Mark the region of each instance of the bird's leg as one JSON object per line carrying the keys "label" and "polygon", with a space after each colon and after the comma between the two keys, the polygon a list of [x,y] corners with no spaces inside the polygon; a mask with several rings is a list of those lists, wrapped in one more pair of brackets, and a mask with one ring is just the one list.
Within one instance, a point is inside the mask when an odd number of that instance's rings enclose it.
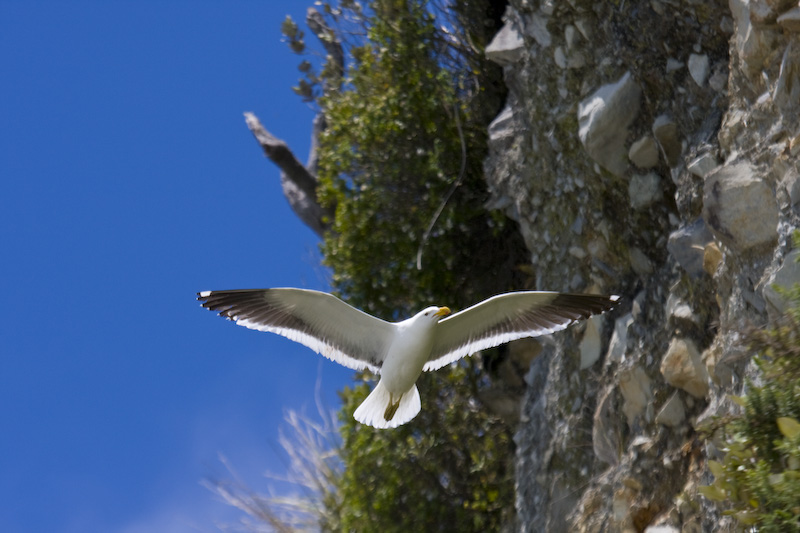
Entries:
{"label": "bird's leg", "polygon": [[389,422],[393,417],[399,407],[400,400],[402,397],[402,393],[396,402],[394,400],[394,395],[390,392],[390,398],[389,403],[386,409],[384,415],[384,419]]}

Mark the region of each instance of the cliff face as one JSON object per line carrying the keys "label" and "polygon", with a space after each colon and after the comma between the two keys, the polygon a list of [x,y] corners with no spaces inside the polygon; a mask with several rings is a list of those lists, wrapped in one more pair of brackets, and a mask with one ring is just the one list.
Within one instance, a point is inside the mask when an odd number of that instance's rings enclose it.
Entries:
{"label": "cliff face", "polygon": [[507,106],[490,127],[491,151],[485,165],[494,206],[518,221],[531,253],[537,289],[615,293],[625,298],[617,312],[587,323],[582,330],[558,336],[532,364],[517,436],[517,508],[522,531],[640,531],[660,525],[659,531],[720,531],[732,527],[711,503],[698,496],[696,486],[712,481],[705,462],[719,453],[695,434],[701,421],[733,410],[727,394],[741,394],[744,378],[754,372],[740,333],[749,325],[764,325],[782,306],[770,284],[800,282],[800,273],[789,251],[791,230],[800,227],[800,9],[794,0],[734,0],[723,2],[656,0],[611,2],[510,0],[505,26],[486,51],[488,56],[503,66],[510,93]]}

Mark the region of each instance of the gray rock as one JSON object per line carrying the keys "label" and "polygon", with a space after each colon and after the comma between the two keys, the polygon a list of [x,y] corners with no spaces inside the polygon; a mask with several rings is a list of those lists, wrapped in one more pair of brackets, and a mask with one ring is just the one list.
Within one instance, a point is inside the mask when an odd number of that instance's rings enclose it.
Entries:
{"label": "gray rock", "polygon": [[488,128],[489,136],[489,141],[495,143],[504,141],[515,136],[516,132],[516,124],[513,113],[513,108],[509,105],[506,106],[491,123]]}
{"label": "gray rock", "polygon": [[785,297],[779,293],[774,286],[790,289],[795,284],[800,282],[800,263],[797,262],[800,257],[800,250],[792,250],[784,259],[783,263],[768,279],[763,289],[763,296],[767,303],[767,310],[771,319],[775,320],[781,317],[785,312],[787,307],[787,303]]}
{"label": "gray rock", "polygon": [[485,50],[485,54],[488,59],[503,66],[515,63],[521,58],[525,50],[525,44],[523,36],[517,28],[511,21],[505,23],[498,33],[494,37]]}
{"label": "gray rock", "polygon": [[653,264],[644,252],[639,247],[631,247],[629,250],[629,261],[632,268],[639,276],[647,276],[653,272]]}
{"label": "gray rock", "polygon": [[677,126],[673,120],[668,115],[660,115],[654,122],[652,129],[654,135],[665,157],[667,164],[671,167],[676,167],[680,159],[682,148]]}
{"label": "gray rock", "polygon": [[547,26],[548,18],[537,14],[533,14],[529,22],[525,27],[525,33],[533,38],[541,47],[546,48],[550,46],[552,42],[552,38]]}
{"label": "gray rock", "polygon": [[628,329],[633,322],[633,318],[631,312],[615,320],[614,330],[609,345],[606,360],[613,363],[618,363],[623,361],[627,347]]}
{"label": "gray rock", "polygon": [[569,24],[565,27],[564,32],[565,41],[567,46],[567,50],[572,50],[575,45],[578,33],[574,25]]}
{"label": "gray rock", "polygon": [[615,388],[609,387],[599,395],[595,412],[593,416],[592,435],[592,443],[595,456],[600,460],[611,465],[618,465],[621,452],[621,432],[616,401]]}
{"label": "gray rock", "polygon": [[566,55],[562,47],[559,46],[554,49],[554,61],[559,68],[563,69],[567,69],[567,60]]}
{"label": "gray rock", "polygon": [[669,73],[682,69],[685,64],[673,58],[668,58],[666,65],[666,72]]}
{"label": "gray rock", "polygon": [[650,135],[646,135],[632,144],[628,153],[629,158],[638,168],[645,169],[649,169],[654,167],[658,164],[659,156],[658,147],[654,138]]}
{"label": "gray rock", "polygon": [[634,422],[636,418],[646,414],[648,406],[652,407],[651,403],[653,398],[651,381],[645,372],[641,367],[638,366],[623,372],[619,381],[619,388],[624,401],[622,409],[627,418],[629,426],[633,426]]}
{"label": "gray rock", "polygon": [[794,206],[800,202],[800,173],[796,170],[792,169],[787,171],[781,182],[786,191],[791,205]]}
{"label": "gray rock", "polygon": [[772,98],[776,105],[782,108],[791,107],[796,107],[800,101],[800,48],[794,42],[790,41],[784,52],[781,63],[779,74],[772,96]]}
{"label": "gray rock", "polygon": [[683,422],[685,418],[685,408],[678,392],[675,392],[665,403],[659,412],[656,416],[656,422],[663,425],[674,428],[680,426]]}
{"label": "gray rock", "polygon": [[670,234],[667,245],[668,251],[676,260],[683,269],[691,276],[696,278],[702,275],[704,271],[703,264],[705,246],[712,241],[713,237],[702,218],[697,220],[693,223]]}
{"label": "gray rock", "polygon": [[700,155],[689,163],[688,170],[695,176],[703,178],[712,170],[718,166],[716,158],[710,153],[707,152]]}
{"label": "gray rock", "polygon": [[794,32],[800,32],[800,5],[787,11],[777,18],[777,23],[786,30]]}
{"label": "gray rock", "polygon": [[673,526],[669,525],[657,525],[653,526],[648,526],[644,531],[644,533],[681,533],[681,530]]}
{"label": "gray rock", "polygon": [[764,60],[774,48],[774,43],[778,36],[777,32],[771,31],[761,26],[754,24],[751,19],[750,0],[729,0],[730,11],[736,21],[734,42],[736,54],[743,63],[742,69],[749,78],[754,79],[759,76],[763,66]]}
{"label": "gray rock", "polygon": [[716,91],[722,93],[727,88],[728,78],[727,71],[722,68],[716,68],[713,73],[709,79],[709,86]]}
{"label": "gray rock", "polygon": [[585,369],[590,367],[599,359],[601,354],[602,340],[600,336],[600,329],[602,325],[602,317],[596,315],[589,318],[586,322],[584,333],[579,346],[580,358],[580,369]]}
{"label": "gray rock", "polygon": [[628,71],[616,83],[605,85],[581,102],[578,107],[579,137],[590,157],[609,171],[617,175],[622,175],[627,167],[624,145],[628,134],[628,127],[638,114],[641,100],[641,90]]}
{"label": "gray rock", "polygon": [[708,382],[709,376],[696,345],[691,339],[681,338],[674,338],[662,360],[660,370],[666,382],[673,386],[684,390],[696,398],[703,398],[708,394],[709,388]]}
{"label": "gray rock", "polygon": [[709,174],[705,179],[703,216],[715,236],[725,244],[732,248],[743,251],[773,243],[777,237],[778,210],[776,200],[770,187],[759,175],[756,169],[746,162],[742,162],[720,167]]}
{"label": "gray rock", "polygon": [[666,312],[667,318],[675,323],[683,322],[695,325],[700,325],[700,320],[697,314],[694,313],[688,303],[670,292],[666,305]]}
{"label": "gray rock", "polygon": [[688,67],[692,78],[698,86],[702,87],[708,78],[710,70],[710,63],[707,55],[690,54],[688,61]]}
{"label": "gray rock", "polygon": [[661,179],[654,171],[643,175],[634,175],[629,182],[629,194],[631,207],[634,209],[641,209],[649,206],[662,198]]}

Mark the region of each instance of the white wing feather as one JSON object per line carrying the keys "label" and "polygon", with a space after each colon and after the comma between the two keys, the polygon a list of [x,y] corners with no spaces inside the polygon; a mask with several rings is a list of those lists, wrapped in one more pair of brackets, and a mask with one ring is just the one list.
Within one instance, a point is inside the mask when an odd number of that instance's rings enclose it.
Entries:
{"label": "white wing feather", "polygon": [[203,306],[245,327],[255,330],[276,333],[301,344],[328,358],[349,368],[357,370],[367,368],[378,373],[396,331],[394,325],[356,309],[330,294],[317,291],[287,288],[222,291],[209,291],[198,293],[198,300],[203,302]]}
{"label": "white wing feather", "polygon": [[562,330],[579,320],[612,308],[619,298],[615,296],[608,297],[591,295],[533,291],[522,291],[495,296],[444,319],[436,325],[435,340],[430,359],[424,366],[423,371],[436,370],[468,355],[518,339],[549,334]]}

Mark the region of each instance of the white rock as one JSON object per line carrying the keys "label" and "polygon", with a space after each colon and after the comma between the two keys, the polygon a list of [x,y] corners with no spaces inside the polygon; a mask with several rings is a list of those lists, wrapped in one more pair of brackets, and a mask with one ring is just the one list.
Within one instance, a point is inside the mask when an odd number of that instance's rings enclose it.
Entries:
{"label": "white rock", "polygon": [[587,41],[591,41],[592,31],[592,23],[585,19],[579,19],[575,21],[575,25],[581,34]]}
{"label": "white rock", "polygon": [[792,169],[786,172],[781,182],[782,185],[785,189],[790,201],[790,205],[794,206],[800,203],[800,172]]}
{"label": "white rock", "polygon": [[704,398],[709,390],[708,380],[709,376],[696,345],[691,339],[674,338],[662,360],[660,370],[666,382],[673,386],[684,390],[696,398]]}
{"label": "white rock", "polygon": [[682,69],[685,65],[683,63],[673,58],[668,58],[666,65],[666,72],[668,73]]}
{"label": "white rock", "polygon": [[742,162],[719,167],[705,177],[703,217],[716,237],[725,244],[737,250],[742,251],[772,243],[777,239],[778,210],[777,203],[771,188],[759,175],[757,170],[748,163]]}
{"label": "white rock", "polygon": [[673,526],[669,525],[657,525],[653,526],[648,526],[644,531],[644,533],[682,533],[679,529]]}
{"label": "white rock", "polygon": [[757,27],[751,20],[751,0],[729,0],[728,4],[735,21],[735,33],[734,42],[739,59],[743,62],[742,69],[748,77],[754,80],[760,76],[766,56],[774,50],[774,43],[780,33],[763,27]]}
{"label": "white rock", "polygon": [[581,68],[587,64],[586,56],[579,50],[573,50],[570,54],[568,58],[567,64],[567,68],[573,69],[577,69]]}
{"label": "white rock", "polygon": [[628,72],[615,83],[606,85],[600,88],[580,103],[578,108],[579,136],[589,156],[606,169],[617,175],[622,175],[627,167],[624,144],[628,134],[628,127],[638,114],[641,100],[641,89]]}
{"label": "white rock", "polygon": [[705,83],[708,77],[710,70],[710,63],[707,55],[690,54],[688,61],[688,66],[690,74],[692,78],[698,86],[702,87]]}
{"label": "white rock", "polygon": [[633,424],[635,419],[645,413],[648,406],[653,401],[652,388],[650,379],[641,367],[637,366],[622,373],[619,383],[620,392],[624,400],[623,411],[627,418],[629,426]]}
{"label": "white rock", "polygon": [[682,424],[685,418],[685,408],[681,400],[678,392],[675,392],[664,404],[655,419],[657,423],[670,427],[677,427]]}
{"label": "white rock", "polygon": [[649,135],[645,135],[631,145],[628,155],[629,159],[639,168],[644,169],[649,169],[654,167],[658,164],[659,156],[658,147],[654,138]]}
{"label": "white rock", "polygon": [[678,262],[681,267],[691,276],[696,278],[702,275],[704,271],[703,265],[704,253],[706,245],[713,240],[713,236],[702,218],[700,218],[693,223],[671,233],[668,240],[667,248],[670,253]]}
{"label": "white rock", "polygon": [[628,189],[631,207],[634,209],[644,209],[662,198],[661,179],[656,173],[651,172],[643,175],[634,175],[630,180]]}
{"label": "white rock", "polygon": [[677,126],[673,120],[668,115],[660,115],[654,122],[652,129],[654,135],[665,157],[667,163],[671,168],[677,166],[682,149]]}
{"label": "white rock", "polygon": [[516,132],[512,106],[508,105],[504,108],[490,124],[488,128],[489,138],[490,142],[499,142],[515,136]]}
{"label": "white rock", "polygon": [[593,417],[592,432],[592,439],[593,451],[598,459],[612,465],[618,465],[621,448],[621,431],[619,425],[618,410],[616,406],[616,389],[610,387],[599,393],[596,410]]}
{"label": "white rock", "polygon": [[565,40],[568,50],[571,50],[574,46],[577,33],[575,26],[571,25],[567,25],[564,30]]}
{"label": "white rock", "polygon": [[601,352],[602,342],[600,334],[600,328],[602,325],[602,317],[598,315],[594,315],[587,320],[584,332],[579,346],[580,358],[580,369],[585,369],[590,367],[600,358]]}
{"label": "white rock", "polygon": [[794,32],[800,32],[800,5],[787,11],[777,18],[777,23],[786,30]]}
{"label": "white rock", "polygon": [[722,93],[726,89],[728,80],[727,71],[720,69],[715,69],[715,72],[711,76],[709,80],[709,86],[716,91]]}
{"label": "white rock", "polygon": [[653,267],[652,263],[645,253],[639,247],[631,247],[629,250],[629,259],[632,269],[640,276],[646,276],[653,273]]}
{"label": "white rock", "polygon": [[718,166],[716,159],[711,153],[705,152],[690,162],[687,168],[694,175],[702,178],[712,170]]}
{"label": "white rock", "polygon": [[552,38],[547,28],[548,17],[544,17],[534,13],[525,28],[525,33],[533,38],[541,47],[546,48],[550,46],[552,42]]}
{"label": "white rock", "polygon": [[611,362],[618,363],[623,361],[627,347],[628,329],[633,322],[633,318],[631,312],[615,320],[614,330],[610,342],[606,359]]}
{"label": "white rock", "polygon": [[572,256],[577,258],[578,259],[583,259],[587,256],[587,252],[582,248],[578,246],[571,246],[568,251]]}
{"label": "white rock", "polygon": [[508,65],[517,62],[523,55],[525,48],[524,40],[516,26],[507,21],[500,30],[494,37],[485,50],[486,58],[500,65]]}
{"label": "white rock", "polygon": [[699,325],[699,317],[692,310],[688,303],[683,300],[679,297],[672,293],[669,294],[666,305],[666,313],[668,320],[680,322],[681,321]]}
{"label": "white rock", "polygon": [[559,68],[563,69],[567,68],[567,61],[566,56],[562,47],[559,46],[554,49],[554,60],[556,64]]}
{"label": "white rock", "polygon": [[785,313],[787,306],[786,298],[777,291],[773,286],[776,285],[785,289],[789,289],[796,283],[800,283],[800,263],[797,262],[800,257],[800,250],[793,250],[785,256],[783,263],[769,278],[763,289],[763,296],[767,303],[767,310],[771,319],[775,320],[781,317]]}
{"label": "white rock", "polygon": [[800,46],[790,41],[784,52],[778,77],[772,95],[772,100],[780,107],[795,107],[800,99]]}

